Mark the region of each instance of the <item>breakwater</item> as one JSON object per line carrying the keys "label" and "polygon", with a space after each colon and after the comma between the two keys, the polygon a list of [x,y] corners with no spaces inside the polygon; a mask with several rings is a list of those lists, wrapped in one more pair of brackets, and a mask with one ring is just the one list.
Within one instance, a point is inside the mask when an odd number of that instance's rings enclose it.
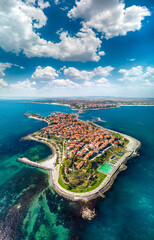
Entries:
{"label": "breakwater", "polygon": [[18,158],[18,162],[19,161],[23,163],[31,166],[34,167],[40,168],[46,170],[51,170],[51,167],[48,167],[41,164],[42,163],[34,162],[32,161],[27,158],[23,157],[24,158]]}

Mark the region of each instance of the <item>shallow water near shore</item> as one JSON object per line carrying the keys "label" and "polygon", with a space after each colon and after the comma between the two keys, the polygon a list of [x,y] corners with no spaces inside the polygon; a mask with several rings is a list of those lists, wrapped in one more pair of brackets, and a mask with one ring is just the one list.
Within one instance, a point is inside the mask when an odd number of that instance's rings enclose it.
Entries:
{"label": "shallow water near shore", "polygon": [[46,116],[55,111],[72,113],[73,111],[68,106],[27,103],[20,101],[7,101],[1,100],[0,105],[0,165],[1,163],[0,173],[0,239],[15,240],[55,240],[84,239],[125,240],[139,240],[141,239],[152,240],[154,235],[153,225],[154,227],[154,193],[153,189],[154,175],[153,143],[154,141],[154,107],[124,107],[115,109],[88,111],[84,112],[80,115],[80,119],[85,120],[92,120],[98,117],[108,122],[100,122],[99,124],[105,127],[125,133],[134,137],[142,142],[142,146],[139,157],[131,159],[127,164],[128,169],[120,174],[116,180],[113,186],[106,194],[106,198],[98,201],[96,206],[97,215],[93,221],[82,220],[78,214],[78,206],[63,199],[52,191],[48,185],[48,174],[44,171],[32,168],[16,161],[19,156],[25,156],[35,161],[45,158],[51,153],[49,148],[46,145],[31,141],[24,141],[20,142],[21,137],[33,132],[47,125],[45,122],[29,119],[23,115],[26,111],[33,112]]}

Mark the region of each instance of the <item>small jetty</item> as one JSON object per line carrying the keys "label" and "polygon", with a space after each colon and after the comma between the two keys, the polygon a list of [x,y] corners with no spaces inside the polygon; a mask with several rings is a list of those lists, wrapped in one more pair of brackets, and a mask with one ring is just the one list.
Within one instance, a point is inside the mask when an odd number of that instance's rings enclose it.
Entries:
{"label": "small jetty", "polygon": [[23,157],[24,158],[18,158],[18,162],[19,161],[23,163],[31,166],[34,167],[40,168],[46,170],[50,170],[53,168],[44,165],[40,163],[32,161],[27,158]]}

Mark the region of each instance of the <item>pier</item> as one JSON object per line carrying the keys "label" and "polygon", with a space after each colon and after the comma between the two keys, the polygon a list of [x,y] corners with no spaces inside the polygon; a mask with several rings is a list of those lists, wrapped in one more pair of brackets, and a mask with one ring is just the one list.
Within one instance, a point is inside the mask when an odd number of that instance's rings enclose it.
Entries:
{"label": "pier", "polygon": [[27,158],[23,157],[24,158],[18,158],[18,162],[19,161],[30,166],[40,168],[46,170],[50,170],[53,168],[44,165],[41,163],[36,162],[32,161]]}

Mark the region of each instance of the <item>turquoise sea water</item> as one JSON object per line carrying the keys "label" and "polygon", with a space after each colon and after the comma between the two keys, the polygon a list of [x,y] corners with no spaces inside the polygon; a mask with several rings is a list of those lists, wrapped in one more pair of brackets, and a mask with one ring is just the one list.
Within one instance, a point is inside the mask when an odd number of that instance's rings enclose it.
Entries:
{"label": "turquoise sea water", "polygon": [[154,107],[125,107],[114,109],[91,111],[87,111],[81,114],[80,118],[84,120],[92,120],[99,117],[108,122],[100,124],[104,126],[130,135],[137,138],[142,142],[142,146],[139,157],[131,159],[127,164],[128,169],[120,174],[116,180],[113,186],[106,194],[106,198],[98,200],[96,209],[98,214],[92,222],[82,220],[78,214],[76,204],[67,201],[61,198],[50,189],[48,185],[48,176],[46,172],[25,165],[16,161],[19,156],[26,156],[35,161],[46,157],[51,153],[49,148],[45,145],[31,141],[20,141],[20,138],[45,126],[46,123],[27,118],[23,115],[26,111],[39,113],[46,116],[52,112],[58,111],[65,112],[73,112],[69,107],[62,106],[28,103],[24,103],[21,101],[8,101],[0,100],[0,188],[0,239],[15,240],[60,240],[67,239],[98,240],[102,239],[107,240],[150,240],[154,239],[154,183],[154,162],[153,153],[154,131]]}

